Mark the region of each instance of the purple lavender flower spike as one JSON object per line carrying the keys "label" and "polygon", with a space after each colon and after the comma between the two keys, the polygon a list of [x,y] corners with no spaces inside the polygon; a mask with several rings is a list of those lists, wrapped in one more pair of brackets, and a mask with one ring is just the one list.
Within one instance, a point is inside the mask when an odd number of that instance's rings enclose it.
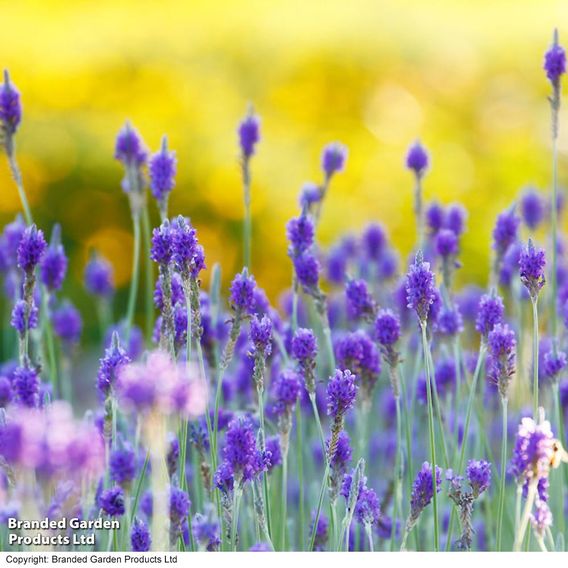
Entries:
{"label": "purple lavender flower spike", "polygon": [[326,390],[327,408],[327,414],[333,418],[332,431],[331,437],[328,449],[328,459],[332,461],[338,448],[339,436],[343,428],[345,414],[354,406],[358,388],[356,384],[356,377],[348,370],[342,371],[337,369],[334,374],[330,379]]}
{"label": "purple lavender flower spike", "polygon": [[60,289],[66,274],[68,264],[64,249],[61,243],[60,231],[60,227],[57,223],[54,227],[50,244],[41,262],[40,269],[40,276],[41,282],[45,285],[48,290],[53,291]]}
{"label": "purple lavender flower spike", "polygon": [[502,298],[496,294],[484,294],[479,302],[477,315],[475,323],[476,330],[485,338],[486,338],[495,326],[503,321],[504,313],[504,306]]}
{"label": "purple lavender flower spike", "polygon": [[476,498],[488,489],[491,483],[491,464],[484,460],[469,460],[466,470],[466,476],[470,485],[471,486],[474,498]]}
{"label": "purple lavender flower spike", "polygon": [[533,188],[527,188],[523,193],[521,197],[520,204],[521,215],[526,226],[533,231],[537,229],[543,219],[545,211],[545,205],[543,200],[538,191]]}
{"label": "purple lavender flower spike", "polygon": [[47,244],[44,238],[42,231],[37,229],[34,224],[25,230],[19,244],[17,254],[17,262],[19,267],[26,273],[31,273],[40,262],[45,254],[47,248]]}
{"label": "purple lavender flower spike", "polygon": [[136,453],[128,446],[122,449],[116,449],[112,451],[109,462],[110,468],[110,479],[118,484],[122,487],[128,489],[130,486],[136,475]]}
{"label": "purple lavender flower spike", "polygon": [[39,402],[40,379],[36,370],[28,366],[18,367],[13,374],[12,385],[14,390],[17,403],[23,406],[32,408],[38,406]]}
{"label": "purple lavender flower spike", "polygon": [[493,247],[497,254],[499,260],[505,254],[510,245],[514,243],[517,239],[520,222],[520,218],[516,215],[515,208],[514,207],[500,214],[497,218],[495,226],[493,230]]}
{"label": "purple lavender flower spike", "polygon": [[20,93],[14,86],[11,81],[8,71],[4,69],[4,81],[0,91],[0,122],[3,130],[9,140],[15,133],[22,119],[22,108],[20,100]]}
{"label": "purple lavender flower spike", "polygon": [[428,319],[428,315],[435,298],[435,277],[431,270],[429,262],[424,262],[422,253],[419,251],[415,258],[415,262],[411,265],[406,278],[407,308],[415,310],[420,324],[425,325]]}
{"label": "purple lavender flower spike", "polygon": [[134,521],[131,531],[130,539],[132,550],[135,552],[146,552],[150,550],[151,546],[151,536],[149,528],[143,520],[136,518]]}
{"label": "purple lavender flower spike", "polygon": [[356,280],[349,280],[346,285],[345,289],[347,309],[349,315],[354,319],[362,318],[372,320],[376,312],[376,305],[367,285],[366,281],[362,279]]}
{"label": "purple lavender flower spike", "polygon": [[110,517],[119,517],[125,514],[124,490],[120,487],[116,486],[102,492],[99,498],[99,505],[103,512]]}
{"label": "purple lavender flower spike", "polygon": [[[317,526],[315,529],[315,536],[313,550],[316,551],[324,551],[326,547],[328,541],[329,521],[325,515],[320,515],[317,521]],[[309,533],[310,535],[314,530],[314,524],[316,520],[316,512],[314,511],[312,512],[311,523]]]}
{"label": "purple lavender flower spike", "polygon": [[85,287],[90,294],[101,297],[109,297],[114,293],[113,272],[112,265],[105,259],[97,253],[93,253],[85,268],[84,277]]}
{"label": "purple lavender flower spike", "polygon": [[371,223],[364,229],[362,237],[362,244],[366,254],[369,259],[376,261],[380,259],[387,245],[387,237],[384,228],[378,223]]}
{"label": "purple lavender flower spike", "polygon": [[302,188],[300,193],[299,204],[302,209],[310,210],[311,206],[317,203],[319,203],[322,197],[322,190],[317,184],[311,183],[306,183]]}
{"label": "purple lavender flower spike", "polygon": [[11,326],[23,337],[28,330],[37,328],[39,320],[39,312],[37,307],[34,302],[29,310],[26,301],[22,300],[18,300],[13,309],[10,322]]}
{"label": "purple lavender flower spike", "polygon": [[321,160],[321,166],[325,176],[326,183],[328,183],[332,176],[336,173],[342,172],[344,169],[347,156],[347,148],[338,142],[333,142],[324,147]]}
{"label": "purple lavender flower spike", "polygon": [[463,206],[458,203],[449,206],[446,211],[446,216],[444,226],[455,233],[459,238],[464,232],[466,227],[467,215],[467,210]]}
{"label": "purple lavender flower spike", "polygon": [[168,197],[175,185],[175,180],[177,165],[176,157],[174,152],[168,150],[167,139],[164,135],[162,142],[161,149],[150,157],[149,165],[150,187],[152,194],[159,204],[164,217],[167,217],[167,201]]}
{"label": "purple lavender flower spike", "polygon": [[248,314],[253,313],[255,306],[255,298],[254,291],[256,286],[256,282],[253,276],[248,274],[246,267],[242,272],[236,275],[232,282],[230,290],[230,302],[234,309],[244,314]]}
{"label": "purple lavender flower spike", "polygon": [[97,387],[103,398],[105,398],[110,394],[110,390],[116,382],[120,368],[131,361],[126,352],[121,346],[118,333],[115,331],[112,335],[111,345],[106,349],[104,357],[100,360],[97,378]]}
{"label": "purple lavender flower spike", "polygon": [[298,281],[307,292],[317,289],[321,267],[319,262],[313,254],[309,252],[305,252],[293,259],[294,266]]}
{"label": "purple lavender flower spike", "polygon": [[291,256],[297,256],[310,249],[314,242],[315,228],[312,218],[307,213],[302,213],[299,217],[293,218],[289,221],[286,228],[287,232],[287,238],[290,243],[291,248],[290,253]]}
{"label": "purple lavender flower spike", "polygon": [[212,509],[210,508],[206,510],[206,515],[198,514],[195,515],[192,522],[192,530],[194,538],[197,543],[200,550],[205,550],[211,552],[218,551],[221,542],[220,535],[220,527],[218,522],[214,519]]}
{"label": "purple lavender flower spike", "polygon": [[506,400],[508,396],[508,391],[510,382],[515,370],[516,341],[514,332],[508,325],[499,323],[494,326],[492,330],[488,335],[487,343],[488,347],[488,373],[489,377],[497,386],[502,399]]}
{"label": "purple lavender flower spike", "polygon": [[71,302],[67,301],[52,313],[52,321],[55,334],[66,343],[70,344],[74,344],[79,341],[81,334],[83,325],[80,313],[76,307]]}
{"label": "purple lavender flower spike", "polygon": [[[430,503],[433,497],[433,491],[434,483],[431,463],[424,462],[413,483],[411,495],[411,510],[407,524],[407,528],[410,520],[413,527],[421,513]],[[435,472],[436,484],[437,492],[441,492],[442,470],[436,465]]]}
{"label": "purple lavender flower spike", "polygon": [[251,109],[248,115],[243,119],[238,128],[238,133],[239,143],[243,159],[248,160],[254,155],[257,143],[260,141],[260,121],[259,117],[255,115]]}
{"label": "purple lavender flower spike", "polygon": [[535,300],[545,283],[545,279],[544,270],[546,263],[545,253],[543,249],[535,248],[531,239],[529,239],[527,247],[523,249],[519,260],[520,276],[522,282],[528,290],[532,300]]}
{"label": "purple lavender flower spike", "polygon": [[426,220],[426,224],[429,230],[431,235],[435,236],[445,225],[446,221],[446,212],[442,206],[438,202],[433,202],[427,207],[425,214]]}
{"label": "purple lavender flower spike", "polygon": [[115,149],[115,159],[121,162],[126,167],[139,167],[145,164],[147,160],[147,152],[143,142],[138,132],[127,122],[117,135]]}
{"label": "purple lavender flower spike", "polygon": [[568,358],[565,352],[562,351],[557,348],[553,348],[544,355],[542,370],[544,377],[556,381],[562,372],[568,365]]}
{"label": "purple lavender flower spike", "polygon": [[163,266],[169,265],[173,257],[173,232],[168,220],[165,220],[159,227],[154,229],[152,235],[151,258],[157,263]]}
{"label": "purple lavender flower spike", "polygon": [[547,77],[555,89],[559,88],[560,79],[562,75],[566,73],[566,56],[565,51],[562,46],[559,45],[558,40],[558,33],[555,29],[553,41],[553,44],[545,54],[543,68],[545,70]]}
{"label": "purple lavender flower spike", "polygon": [[409,149],[406,156],[406,167],[412,171],[418,178],[422,177],[429,165],[429,156],[425,149],[419,141],[416,141]]}
{"label": "purple lavender flower spike", "polygon": [[458,238],[455,232],[449,229],[443,229],[439,231],[436,240],[436,251],[441,257],[446,259],[457,255],[459,248],[459,243]]}

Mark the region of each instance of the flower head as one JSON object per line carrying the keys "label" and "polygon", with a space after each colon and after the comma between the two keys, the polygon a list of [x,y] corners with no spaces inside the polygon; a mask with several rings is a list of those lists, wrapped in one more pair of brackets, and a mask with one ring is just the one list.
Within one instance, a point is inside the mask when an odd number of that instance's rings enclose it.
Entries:
{"label": "flower head", "polygon": [[111,517],[118,517],[125,514],[124,490],[119,485],[111,488],[104,490],[99,497],[99,505],[103,512],[105,514]]}
{"label": "flower head", "polygon": [[260,319],[256,315],[251,319],[250,326],[250,338],[255,348],[255,352],[260,356],[265,358],[269,356],[271,352],[272,331],[273,327],[271,319],[265,315]]}
{"label": "flower head", "polygon": [[150,187],[152,194],[156,200],[161,201],[171,192],[175,185],[176,165],[176,159],[175,152],[168,151],[167,144],[167,139],[165,136],[162,141],[162,145],[161,149],[150,157],[149,165]]}
{"label": "flower head", "polygon": [[297,278],[300,284],[307,290],[313,290],[318,286],[320,270],[321,268],[320,264],[316,257],[311,252],[305,252],[300,255],[293,258],[293,262]]}
{"label": "flower head", "polygon": [[130,363],[130,359],[123,348],[121,347],[118,332],[113,332],[111,344],[106,350],[104,357],[100,359],[99,368],[97,376],[97,387],[100,393],[105,397],[109,394],[111,388],[114,384],[120,368],[126,364]]}
{"label": "flower head", "polygon": [[122,449],[116,449],[112,451],[109,462],[110,468],[110,479],[123,487],[128,487],[134,479],[136,475],[136,454],[129,446]]}
{"label": "flower head", "polygon": [[54,229],[54,234],[51,242],[41,262],[40,269],[40,277],[43,284],[50,290],[59,290],[61,287],[66,274],[68,261],[63,247],[60,241],[59,234],[60,230],[57,224]]}
{"label": "flower head", "polygon": [[515,362],[516,344],[515,333],[508,325],[499,323],[495,325],[489,334],[487,342],[488,346],[488,375],[498,386],[501,396],[505,399],[507,398],[509,383],[515,371]]}
{"label": "flower head", "polygon": [[540,290],[545,285],[545,279],[544,270],[546,262],[545,253],[543,249],[535,248],[530,238],[527,247],[522,250],[519,261],[520,277],[522,282],[528,290],[530,295],[533,299],[537,297]]}
{"label": "flower head", "polygon": [[453,257],[459,253],[459,241],[455,232],[449,229],[441,229],[438,233],[436,239],[436,252],[443,258]]}
{"label": "flower head", "polygon": [[329,179],[336,173],[343,171],[347,157],[347,148],[338,142],[333,142],[324,147],[321,160],[321,166],[326,178]]}
{"label": "flower head", "polygon": [[10,323],[13,328],[17,330],[20,335],[23,335],[28,330],[37,328],[39,320],[39,312],[37,307],[34,302],[29,309],[27,302],[23,300],[18,300],[14,306],[12,311]]}
{"label": "flower head", "polygon": [[253,313],[255,306],[255,294],[256,282],[253,276],[248,274],[246,267],[242,272],[236,275],[232,282],[230,289],[230,301],[234,310],[244,313]]}
{"label": "flower head", "polygon": [[491,464],[484,460],[469,460],[466,470],[466,476],[471,487],[475,499],[490,487],[491,481]]}
{"label": "flower head", "polygon": [[427,208],[425,212],[425,217],[426,223],[432,235],[437,235],[438,232],[444,227],[446,218],[446,212],[443,206],[436,202],[432,202]]}
{"label": "flower head", "polygon": [[85,268],[84,276],[85,286],[88,292],[96,296],[105,297],[112,295],[114,291],[113,272],[111,264],[104,258],[97,254],[93,254]]}
{"label": "flower head", "polygon": [[318,347],[316,337],[311,329],[299,328],[294,335],[292,341],[292,356],[301,363],[316,359]]}
{"label": "flower head", "polygon": [[378,313],[375,322],[375,335],[379,344],[385,347],[394,345],[400,337],[400,323],[398,317],[389,309],[381,309]]}
{"label": "flower head", "polygon": [[299,216],[291,219],[288,223],[286,228],[288,241],[290,242],[290,251],[292,257],[300,254],[307,250],[313,245],[315,230],[312,218],[308,215],[303,213]]}
{"label": "flower head", "polygon": [[[424,508],[428,506],[433,497],[433,475],[431,463],[424,462],[413,483],[411,495],[411,516],[417,518]],[[437,465],[435,469],[436,491],[441,491],[442,471]]]}
{"label": "flower head", "polygon": [[500,214],[497,218],[495,226],[493,230],[493,247],[500,256],[504,255],[510,245],[514,243],[517,239],[518,231],[520,223],[520,218],[516,215],[514,207]]}
{"label": "flower head", "polygon": [[465,229],[467,218],[467,210],[463,206],[458,203],[449,206],[446,211],[446,216],[444,226],[455,233],[458,237],[462,235]]}
{"label": "flower head", "polygon": [[161,225],[153,230],[151,245],[151,251],[150,256],[155,262],[163,266],[167,266],[171,262],[173,255],[173,232],[168,220],[165,220]]}
{"label": "flower head", "polygon": [[15,394],[17,403],[30,408],[37,407],[39,403],[40,381],[37,370],[28,366],[21,367],[17,367],[13,373],[12,384]]}
{"label": "flower head", "polygon": [[495,294],[484,294],[479,301],[475,325],[476,329],[482,336],[487,337],[496,324],[503,322],[504,310],[504,306],[502,298]]}
{"label": "flower head", "polygon": [[4,72],[4,81],[0,89],[0,122],[4,131],[8,136],[12,136],[16,131],[22,119],[22,109],[19,92],[10,81],[9,73],[6,69]]}
{"label": "flower head", "polygon": [[239,123],[238,132],[239,143],[242,155],[245,160],[248,160],[255,152],[256,145],[260,140],[260,120],[258,116],[252,113],[252,111]]}
{"label": "flower head", "polygon": [[68,343],[77,343],[80,338],[83,326],[81,315],[78,309],[69,301],[65,301],[62,305],[53,312],[52,316],[52,320],[54,331],[59,338]]}
{"label": "flower head", "polygon": [[289,370],[285,370],[280,373],[274,382],[273,387],[273,395],[275,399],[275,410],[278,415],[282,415],[293,409],[300,396],[302,385],[300,377],[296,372]]}
{"label": "flower head", "polygon": [[350,409],[354,406],[357,392],[356,377],[348,370],[342,371],[337,369],[334,374],[330,379],[326,390],[327,406],[327,414],[336,418],[344,415]]}
{"label": "flower head", "polygon": [[558,34],[555,29],[553,44],[545,54],[543,67],[549,80],[556,89],[559,84],[560,78],[566,71],[566,57],[565,50],[558,43]]}
{"label": "flower head", "polygon": [[526,417],[521,420],[519,427],[511,461],[511,471],[519,484],[535,479],[547,478],[555,455],[556,445],[549,421],[545,420],[538,425],[532,418]]}
{"label": "flower head", "polygon": [[143,142],[138,132],[127,122],[117,135],[115,147],[115,159],[121,162],[126,167],[132,166],[139,167],[145,164],[147,159],[147,152]]}
{"label": "flower head", "polygon": [[414,172],[417,177],[422,177],[429,165],[429,156],[425,149],[418,140],[409,149],[406,156],[406,167]]}
{"label": "flower head", "polygon": [[354,319],[368,317],[372,317],[375,312],[376,308],[374,300],[368,288],[366,281],[362,279],[348,281],[345,288],[347,309],[350,316]]}
{"label": "flower head", "polygon": [[385,230],[379,223],[372,223],[365,227],[362,237],[362,244],[367,257],[372,260],[379,260],[387,245],[387,238]]}
{"label": "flower head", "polygon": [[407,308],[415,310],[420,323],[424,323],[427,321],[430,308],[434,301],[435,297],[435,277],[431,270],[429,262],[424,262],[422,254],[419,252],[416,256],[415,262],[411,265],[406,278]]}
{"label": "flower head", "polygon": [[132,550],[136,552],[146,552],[150,550],[151,546],[151,535],[148,527],[145,522],[139,519],[135,519],[131,530],[130,539]]}
{"label": "flower head", "polygon": [[520,201],[521,214],[524,222],[529,229],[534,230],[539,226],[544,216],[544,202],[539,192],[532,188],[529,188],[524,191]]}
{"label": "flower head", "polygon": [[557,349],[552,349],[545,353],[543,362],[542,371],[544,376],[550,379],[556,380],[560,374],[568,365],[568,358],[565,352]]}
{"label": "flower head", "polygon": [[17,253],[17,262],[19,267],[23,270],[28,273],[34,270],[36,266],[40,263],[47,249],[47,244],[44,238],[42,231],[37,229],[34,224],[25,230],[19,243]]}

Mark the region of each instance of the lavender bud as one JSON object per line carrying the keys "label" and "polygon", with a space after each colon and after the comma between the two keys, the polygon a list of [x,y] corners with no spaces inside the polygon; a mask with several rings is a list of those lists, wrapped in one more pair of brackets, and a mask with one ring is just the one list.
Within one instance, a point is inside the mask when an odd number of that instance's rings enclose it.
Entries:
{"label": "lavender bud", "polygon": [[0,91],[0,122],[5,133],[10,137],[14,135],[22,119],[22,109],[19,92],[10,81],[9,73],[6,69],[4,72],[4,81]]}

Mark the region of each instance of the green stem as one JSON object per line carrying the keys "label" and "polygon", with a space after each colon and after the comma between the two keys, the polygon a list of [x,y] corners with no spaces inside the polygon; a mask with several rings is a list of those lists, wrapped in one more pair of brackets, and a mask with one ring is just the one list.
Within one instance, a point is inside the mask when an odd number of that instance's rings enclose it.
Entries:
{"label": "green stem", "polygon": [[523,513],[515,538],[513,549],[514,553],[520,551],[521,547],[529,521],[537,491],[538,478],[536,478],[530,482],[528,488],[527,497]]}
{"label": "green stem", "polygon": [[317,508],[314,518],[313,524],[308,551],[311,552],[313,550],[317,528],[325,494],[325,491],[328,485],[328,480],[330,469],[329,461],[326,458],[326,466],[320,489]]}
{"label": "green stem", "polygon": [[497,550],[499,553],[502,549],[502,540],[503,518],[505,495],[507,448],[507,427],[508,429],[507,414],[508,404],[506,398],[501,398],[502,410],[502,435],[501,458],[501,469],[500,486],[498,511],[497,530]]}
{"label": "green stem", "polygon": [[370,523],[366,523],[365,526],[365,533],[366,533],[369,545],[370,552],[374,552],[374,548],[372,532],[372,528]]}
{"label": "green stem", "polygon": [[532,298],[531,297],[533,317],[533,396],[533,417],[535,421],[538,420],[539,394],[539,374],[538,364],[539,342],[538,310],[537,304],[538,299],[536,297]]}
{"label": "green stem", "polygon": [[282,518],[281,521],[280,550],[285,552],[286,548],[287,519],[287,500],[288,478],[288,451],[285,451],[282,457],[282,478],[281,511]]}
{"label": "green stem", "polygon": [[390,547],[391,551],[395,550],[396,531],[398,515],[402,513],[402,490],[402,462],[401,458],[402,450],[402,440],[401,411],[400,396],[395,397],[396,411],[396,429],[397,439],[395,459],[394,482],[394,486],[393,499],[394,497],[392,524],[391,537],[391,543]]}
{"label": "green stem", "polygon": [[153,299],[154,277],[154,269],[152,260],[150,255],[151,247],[151,226],[148,207],[146,202],[142,212],[142,226],[145,249],[146,249],[145,260],[145,307],[146,339],[149,343],[152,337],[154,324],[154,310]]}
{"label": "green stem", "polygon": [[303,550],[303,540],[305,528],[305,522],[304,518],[305,512],[304,477],[303,458],[303,430],[301,404],[296,404],[296,437],[297,435],[296,457],[298,473],[299,491],[299,537],[298,542],[301,550]]}
{"label": "green stem", "polygon": [[552,251],[551,284],[551,307],[551,334],[554,342],[556,341],[557,331],[557,261],[557,202],[558,185],[557,174],[558,150],[557,139],[558,113],[553,108],[553,113],[557,114],[553,119],[555,126],[553,129],[553,138],[552,143],[553,147],[552,164],[552,196],[551,213]]}
{"label": "green stem", "polygon": [[8,135],[5,145],[8,161],[12,176],[17,187],[27,225],[29,226],[33,224],[33,219],[23,184],[21,172],[15,154],[15,146],[11,135]]}
{"label": "green stem", "polygon": [[134,244],[132,266],[132,276],[130,284],[130,288],[127,311],[126,322],[126,342],[128,342],[130,335],[130,331],[133,323],[136,306],[140,266],[140,216],[134,213],[133,218]]}
{"label": "green stem", "polygon": [[250,175],[249,162],[246,158],[243,162],[243,183],[244,205],[245,211],[243,236],[244,258],[244,266],[250,269],[251,267],[251,254],[252,232],[251,203],[251,194]]}
{"label": "green stem", "polygon": [[53,331],[49,313],[49,291],[43,286],[42,303],[42,328],[45,334],[45,338],[47,347],[50,372],[50,379],[53,386],[54,396],[62,396],[60,389],[55,346]]}
{"label": "green stem", "polygon": [[238,524],[239,513],[240,505],[242,494],[242,490],[238,485],[234,487],[233,496],[233,506],[231,530],[231,546],[233,551],[237,551],[237,545],[236,540]]}
{"label": "green stem", "polygon": [[439,532],[438,509],[436,469],[436,452],[434,428],[434,422],[432,396],[432,383],[428,343],[426,331],[427,331],[427,326],[426,322],[420,322],[422,337],[422,343],[424,356],[427,385],[428,416],[431,462],[432,471],[433,493],[432,504],[433,502],[434,528],[434,546],[436,553],[439,549]]}

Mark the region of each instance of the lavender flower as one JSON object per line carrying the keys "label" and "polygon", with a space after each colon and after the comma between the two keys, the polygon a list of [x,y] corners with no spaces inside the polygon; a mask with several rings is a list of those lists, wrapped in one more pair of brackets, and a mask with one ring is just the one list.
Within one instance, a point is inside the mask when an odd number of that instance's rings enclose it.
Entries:
{"label": "lavender flower", "polygon": [[305,183],[300,193],[300,198],[299,203],[301,208],[304,209],[305,208],[309,210],[312,205],[316,203],[319,203],[322,197],[322,189],[318,185],[311,183]]}
{"label": "lavender flower", "polygon": [[566,57],[565,50],[558,43],[558,36],[556,31],[555,31],[553,44],[545,54],[543,67],[549,80],[555,89],[559,88],[560,78],[566,71]]}
{"label": "lavender flower", "polygon": [[406,156],[406,167],[414,172],[418,178],[422,177],[429,165],[429,156],[425,149],[418,140],[410,147]]}
{"label": "lavender flower", "polygon": [[221,543],[220,534],[220,527],[218,522],[214,520],[212,511],[209,509],[206,516],[198,513],[194,517],[192,521],[192,530],[195,540],[198,544],[200,550],[204,550],[212,552],[218,550]]}
{"label": "lavender flower", "polygon": [[307,293],[311,293],[317,290],[319,280],[320,264],[314,255],[308,252],[305,252],[298,256],[294,257],[293,261],[296,274],[298,281],[306,291]]}
{"label": "lavender flower", "polygon": [[524,417],[519,425],[511,462],[511,472],[516,477],[519,484],[532,481],[536,482],[547,477],[552,466],[556,463],[555,456],[557,449],[549,421],[544,420],[538,425],[532,418]]}
{"label": "lavender flower", "polygon": [[427,227],[428,227],[432,236],[436,236],[439,231],[445,226],[446,218],[446,213],[442,205],[436,202],[432,202],[426,210],[425,215]]}
{"label": "lavender flower", "polygon": [[465,208],[459,204],[453,204],[447,207],[444,227],[454,232],[457,237],[461,236],[465,230],[465,227],[467,219],[467,212]]}
{"label": "lavender flower", "polygon": [[131,361],[126,352],[121,346],[118,333],[114,332],[112,336],[111,345],[106,349],[104,358],[100,359],[99,368],[97,376],[97,388],[105,399],[109,394],[111,389],[115,382],[121,367],[127,364]]}
{"label": "lavender flower", "polygon": [[365,252],[368,258],[374,261],[378,261],[381,258],[387,244],[387,237],[384,228],[378,223],[371,223],[364,229],[362,237],[362,244]]}
{"label": "lavender flower", "polygon": [[13,374],[12,385],[15,393],[16,401],[20,404],[27,407],[37,407],[39,403],[39,399],[40,381],[37,370],[28,366],[23,366],[16,369]]}
{"label": "lavender flower", "polygon": [[170,522],[170,541],[173,545],[177,540],[182,532],[183,525],[189,513],[191,506],[191,502],[187,493],[180,489],[172,486],[170,489],[169,508]]}
{"label": "lavender flower", "polygon": [[348,370],[342,371],[337,369],[334,374],[330,379],[326,390],[327,408],[327,414],[333,418],[332,433],[331,439],[328,450],[328,459],[331,461],[336,453],[339,435],[343,428],[344,415],[354,406],[357,392],[356,377]]}
{"label": "lavender flower", "polygon": [[239,143],[243,159],[248,160],[253,154],[254,156],[256,146],[260,139],[260,120],[258,116],[254,115],[251,110],[239,125],[238,130]]}
{"label": "lavender flower", "polygon": [[309,215],[302,213],[299,217],[293,218],[289,221],[286,228],[287,232],[287,238],[290,243],[290,255],[293,257],[301,254],[311,248],[314,242],[315,229],[313,221]]}
{"label": "lavender flower", "polygon": [[95,296],[106,297],[111,296],[114,292],[113,273],[111,264],[105,259],[94,252],[85,268],[84,277],[86,290]]}
{"label": "lavender flower", "polygon": [[435,298],[435,275],[431,272],[429,263],[423,261],[423,257],[420,251],[416,256],[415,262],[411,265],[406,278],[407,308],[415,310],[420,324],[425,325],[428,319],[428,315]]}
{"label": "lavender flower", "polygon": [[545,353],[542,368],[543,376],[552,380],[557,380],[560,374],[568,366],[568,358],[565,352],[557,349],[552,349]]}
{"label": "lavender flower", "polygon": [[436,321],[436,331],[442,335],[448,337],[454,337],[463,332],[463,319],[459,309],[456,305],[455,307],[444,307],[440,313]]}
{"label": "lavender flower", "polygon": [[374,490],[366,487],[364,487],[359,493],[355,510],[355,517],[360,524],[364,526],[371,526],[377,523],[381,515],[381,512],[378,498]]}
{"label": "lavender flower", "polygon": [[505,254],[510,245],[514,243],[517,239],[518,231],[520,223],[520,218],[516,215],[514,207],[500,214],[497,219],[493,232],[493,247],[497,253],[499,260]]}
{"label": "lavender flower", "polygon": [[58,290],[61,288],[67,269],[67,258],[63,247],[60,242],[60,232],[59,225],[55,225],[50,245],[47,250],[41,262],[40,269],[40,278],[42,283],[51,291]]}
{"label": "lavender flower", "polygon": [[400,337],[400,322],[394,313],[388,309],[383,309],[378,312],[375,322],[375,333],[377,340],[381,346],[386,347],[392,346],[397,342]]}
{"label": "lavender flower", "polygon": [[34,224],[25,230],[19,244],[17,254],[17,262],[19,267],[26,273],[31,273],[40,262],[45,254],[47,248],[47,244],[44,238],[42,231],[37,229]]}
{"label": "lavender flower", "polygon": [[514,331],[509,328],[506,324],[496,324],[488,335],[488,364],[489,368],[488,373],[489,378],[497,384],[499,392],[502,398],[506,400],[508,396],[508,391],[510,382],[515,370],[515,359],[516,341]]}
{"label": "lavender flower", "polygon": [[[328,541],[329,521],[325,515],[320,515],[317,519],[317,526],[315,530],[314,548],[312,549],[315,551],[324,551]],[[312,511],[311,526],[310,524],[309,535],[313,532],[314,528],[314,524],[316,520],[316,513]]]}
{"label": "lavender flower", "polygon": [[166,220],[158,227],[153,230],[151,246],[151,258],[157,263],[163,266],[169,265],[173,257],[173,232],[168,221]]}
{"label": "lavender flower", "polygon": [[532,188],[529,188],[523,192],[520,203],[521,214],[524,222],[527,227],[532,230],[536,230],[542,221],[544,216],[544,204],[539,192]]}
{"label": "lavender flower", "polygon": [[162,140],[162,145],[160,151],[152,155],[149,162],[150,188],[153,196],[159,202],[164,214],[167,209],[165,205],[169,194],[175,186],[176,164],[176,159],[175,152],[168,151],[167,142],[165,135]]}
{"label": "lavender flower", "polygon": [[17,330],[20,336],[23,337],[28,330],[37,328],[39,319],[38,314],[38,310],[34,302],[28,311],[28,304],[23,299],[16,302],[12,312],[10,323],[13,328]]}
{"label": "lavender flower", "polygon": [[135,452],[128,446],[123,449],[116,449],[112,451],[109,462],[110,468],[110,479],[124,488],[129,488],[136,475],[136,457]]}
{"label": "lavender flower", "polygon": [[52,320],[54,331],[58,337],[68,344],[73,344],[79,341],[81,334],[83,325],[81,315],[75,306],[71,302],[67,301],[52,313]]}
{"label": "lavender flower", "polygon": [[455,232],[449,229],[441,229],[438,233],[436,239],[436,251],[444,259],[455,257],[459,251],[459,243],[458,238]]}
{"label": "lavender flower", "polygon": [[491,294],[487,294],[482,296],[479,302],[475,326],[476,329],[485,339],[495,326],[503,321],[504,311],[504,306],[503,301],[500,296],[493,293]]}
{"label": "lavender flower", "polygon": [[132,526],[131,531],[130,539],[132,550],[136,552],[146,552],[150,550],[151,546],[151,535],[147,525],[141,520],[136,518]]}
{"label": "lavender flower", "polygon": [[4,81],[0,91],[0,122],[2,126],[2,130],[5,132],[8,139],[14,135],[22,119],[22,108],[20,100],[20,93],[11,82],[8,71],[4,70]]}
{"label": "lavender flower", "polygon": [[255,307],[255,299],[254,292],[256,285],[255,279],[251,274],[249,277],[247,270],[243,268],[243,271],[235,276],[231,285],[230,292],[230,302],[234,310],[243,314],[248,314],[253,312]]}
{"label": "lavender flower", "polygon": [[[413,483],[411,495],[411,508],[409,518],[407,521],[407,532],[411,532],[410,531],[418,519],[421,513],[432,501],[434,484],[432,468],[430,463],[424,462]],[[437,465],[435,471],[436,491],[440,493],[441,487],[441,481],[442,471]],[[409,524],[412,527],[408,528]]]}
{"label": "lavender flower", "polygon": [[299,328],[292,339],[291,348],[292,357],[297,360],[303,373],[306,389],[310,395],[314,395],[316,387],[315,384],[315,373],[317,352],[318,350],[317,340],[313,332],[309,329]]}
{"label": "lavender flower", "polygon": [[491,483],[491,464],[484,460],[469,460],[466,470],[466,476],[471,487],[474,498],[477,498],[488,489]]}
{"label": "lavender flower", "polygon": [[111,517],[119,517],[125,514],[124,490],[120,487],[116,486],[102,492],[99,498],[99,505],[103,512],[105,514]]}
{"label": "lavender flower", "polygon": [[530,238],[527,247],[522,252],[519,260],[520,276],[522,282],[528,290],[532,299],[535,300],[545,283],[544,269],[546,264],[545,253],[543,249],[535,248]]}
{"label": "lavender flower", "polygon": [[376,305],[365,281],[361,279],[359,280],[349,280],[345,288],[347,309],[349,316],[355,319],[362,318],[372,319],[372,318],[376,312]]}
{"label": "lavender flower", "polygon": [[117,136],[115,148],[115,159],[121,162],[126,167],[139,167],[145,164],[147,159],[147,152],[140,136],[136,130],[127,122]]}
{"label": "lavender flower", "polygon": [[330,180],[333,175],[344,170],[345,164],[347,157],[347,148],[336,141],[325,146],[322,153],[321,164],[322,169],[325,175],[326,182]]}

